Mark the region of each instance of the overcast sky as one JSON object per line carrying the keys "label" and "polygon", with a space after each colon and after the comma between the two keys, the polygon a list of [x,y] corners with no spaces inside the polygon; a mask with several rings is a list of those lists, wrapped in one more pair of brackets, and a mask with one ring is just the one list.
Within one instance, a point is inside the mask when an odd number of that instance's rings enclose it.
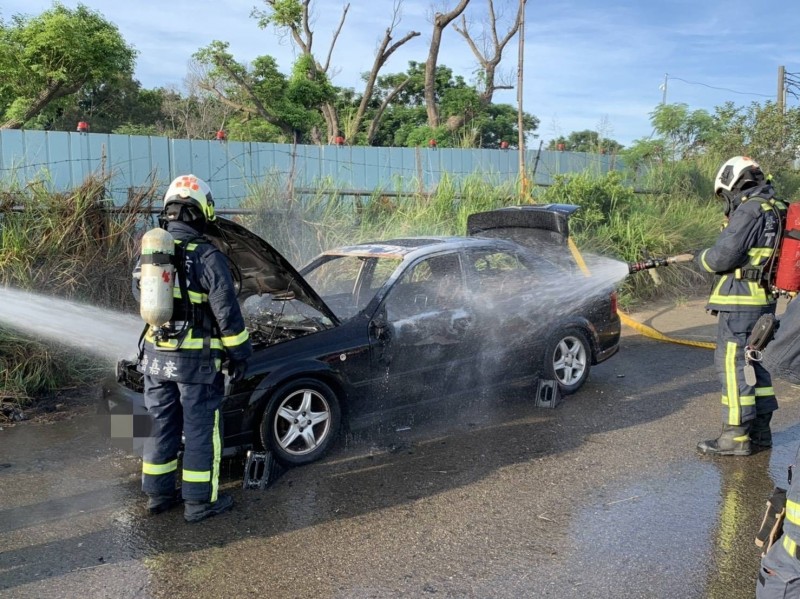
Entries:
{"label": "overcast sky", "polygon": [[[708,110],[729,100],[739,105],[776,99],[779,66],[784,65],[788,73],[800,73],[800,7],[796,0],[554,0],[528,0],[524,70],[524,109],[540,118],[539,136],[543,141],[589,128],[627,145],[652,133],[648,115],[663,98],[665,73],[667,78],[666,100]],[[81,3],[98,11],[117,25],[126,40],[138,50],[136,77],[144,87],[181,86],[192,53],[216,39],[229,42],[234,56],[245,63],[264,53],[276,56],[283,71],[288,73],[294,56],[291,44],[271,30],[261,30],[250,16],[253,6],[265,7],[263,0],[85,0]],[[393,0],[350,0],[350,10],[333,58],[337,71],[333,82],[341,86],[361,88],[360,74],[370,68],[376,47],[390,19]],[[456,0],[404,0],[402,20],[397,29],[396,40],[412,29],[423,34],[394,54],[383,73],[403,71],[409,60],[425,61],[431,29],[431,6],[453,7]],[[475,62],[463,39],[452,28],[446,32],[439,61],[470,80],[475,72]],[[316,47],[325,49],[341,16],[342,0],[315,0]],[[0,0],[0,15],[5,21],[14,14],[37,14],[53,4],[44,0]],[[486,0],[472,0],[466,14],[477,34],[486,18]],[[517,41],[508,45],[502,66],[512,79],[516,77]],[[516,8],[517,0],[494,0],[509,18]],[[516,91],[497,93],[495,101],[516,104]],[[798,106],[798,100],[789,95],[788,106]],[[63,4],[74,8],[78,1],[62,0]]]}

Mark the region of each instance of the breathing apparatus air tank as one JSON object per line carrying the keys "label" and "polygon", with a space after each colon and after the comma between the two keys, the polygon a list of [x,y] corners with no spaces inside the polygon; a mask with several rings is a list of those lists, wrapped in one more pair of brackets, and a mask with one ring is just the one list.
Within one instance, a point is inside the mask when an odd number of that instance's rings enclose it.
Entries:
{"label": "breathing apparatus air tank", "polygon": [[142,238],[140,292],[140,316],[154,329],[159,329],[172,318],[173,304],[173,292],[175,272],[173,261],[175,250],[174,239],[170,233],[160,228],[154,228],[144,234]]}
{"label": "breathing apparatus air tank", "polygon": [[781,292],[800,292],[800,203],[795,202],[788,205],[785,227],[782,236],[773,286],[777,290]]}

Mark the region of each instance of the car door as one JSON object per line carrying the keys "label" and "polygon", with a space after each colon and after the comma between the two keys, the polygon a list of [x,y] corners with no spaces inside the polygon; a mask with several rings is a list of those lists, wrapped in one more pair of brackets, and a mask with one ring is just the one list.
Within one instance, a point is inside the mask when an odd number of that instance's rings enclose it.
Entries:
{"label": "car door", "polygon": [[374,320],[374,356],[377,367],[383,375],[376,392],[390,401],[393,408],[406,405],[453,391],[473,354],[470,348],[474,318],[466,301],[463,270],[459,253],[446,253],[423,258],[411,263],[390,289]]}
{"label": "car door", "polygon": [[523,259],[515,249],[493,246],[479,249],[471,249],[465,253],[465,265],[469,282],[476,304],[481,307],[476,312],[476,328],[483,333],[475,339],[479,357],[474,372],[473,384],[477,386],[511,380],[529,375],[534,370],[533,365],[534,356],[546,335],[547,321],[541,318],[541,303],[543,299],[538,292],[535,272],[530,261]]}

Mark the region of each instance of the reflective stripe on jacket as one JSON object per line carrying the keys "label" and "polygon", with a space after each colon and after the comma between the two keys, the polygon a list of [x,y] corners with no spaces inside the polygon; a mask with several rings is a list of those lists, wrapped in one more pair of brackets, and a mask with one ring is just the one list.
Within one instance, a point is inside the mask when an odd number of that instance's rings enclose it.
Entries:
{"label": "reflective stripe on jacket", "polygon": [[773,255],[777,238],[781,230],[781,218],[785,215],[786,205],[773,197],[774,192],[768,184],[751,191],[732,214],[728,223],[719,236],[714,246],[704,250],[695,259],[704,271],[717,274],[706,309],[721,311],[759,310],[765,307],[774,305],[776,300],[767,288],[767,282],[761,277],[764,267]]}

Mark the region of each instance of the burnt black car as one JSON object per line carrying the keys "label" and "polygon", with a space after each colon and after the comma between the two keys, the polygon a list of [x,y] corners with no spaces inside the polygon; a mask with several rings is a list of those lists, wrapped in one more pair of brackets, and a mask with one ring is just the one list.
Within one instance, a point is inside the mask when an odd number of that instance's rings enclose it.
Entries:
{"label": "burnt black car", "polygon": [[[611,357],[619,349],[620,325],[613,286],[582,272],[568,247],[568,217],[577,207],[564,205],[512,207],[469,216],[467,237],[420,237],[361,244],[324,252],[298,272],[264,240],[232,221],[219,218],[206,234],[229,258],[255,351],[244,380],[232,386],[227,380],[223,412],[226,455],[251,448],[270,450],[279,462],[289,466],[309,463],[322,457],[331,446],[342,423],[414,408],[417,404],[457,393],[474,393],[484,387],[544,379],[555,380],[563,394],[574,393],[586,382],[591,366]],[[110,406],[142,405],[142,377],[131,360],[118,363],[116,380],[105,386],[104,397]]]}

